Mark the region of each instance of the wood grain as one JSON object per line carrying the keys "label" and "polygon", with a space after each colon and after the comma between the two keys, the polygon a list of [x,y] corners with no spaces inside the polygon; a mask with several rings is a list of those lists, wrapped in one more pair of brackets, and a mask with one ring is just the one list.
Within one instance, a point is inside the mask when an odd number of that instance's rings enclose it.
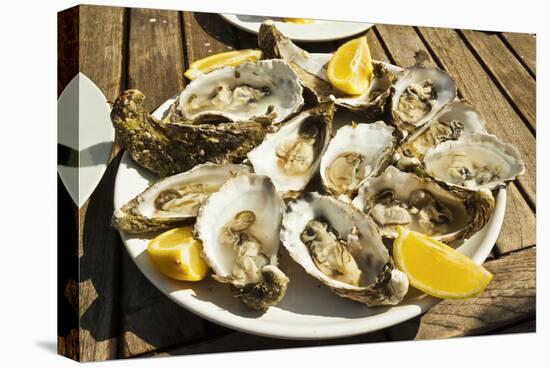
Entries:
{"label": "wood grain", "polygon": [[218,53],[236,49],[236,37],[231,26],[218,15],[216,14],[192,12],[183,12],[183,20],[187,65],[199,59]]}
{"label": "wood grain", "polygon": [[520,33],[504,32],[502,34],[502,38],[530,71],[531,71],[532,75],[536,75],[536,37],[534,34]]}
{"label": "wood grain", "polygon": [[404,67],[408,67],[418,63],[422,63],[429,66],[437,66],[435,62],[423,43],[415,31],[413,27],[408,26],[386,25],[378,24],[376,28],[382,38],[383,41],[398,66]]}
{"label": "wood grain", "polygon": [[510,103],[516,106],[534,131],[536,128],[536,88],[535,81],[524,67],[506,46],[502,41],[497,34],[491,34],[477,31],[465,30],[461,32],[482,60],[485,65],[493,75],[497,83],[506,94]]}
{"label": "wood grain", "polygon": [[487,129],[504,141],[513,144],[519,150],[526,165],[526,173],[517,180],[521,186],[531,204],[535,204],[536,188],[536,139],[508,102],[472,53],[466,46],[455,30],[440,28],[419,28],[420,32],[428,43],[431,49],[444,68],[452,74],[463,96],[472,102],[485,118]]}
{"label": "wood grain", "polygon": [[497,240],[496,247],[497,255],[501,255],[524,248],[530,247],[536,244],[536,217],[527,204],[514,184],[510,184],[507,189],[507,201],[504,222]]}
{"label": "wood grain", "polygon": [[464,300],[445,300],[436,305],[421,317],[417,317],[406,322],[389,328],[387,333],[389,340],[438,339],[470,335],[494,334],[508,325],[512,326],[534,319],[536,310],[536,248],[530,248],[503,257],[499,259],[487,262],[483,265],[495,276],[485,291],[477,297]]}
{"label": "wood grain", "polygon": [[[509,185],[507,207],[506,215],[504,221],[501,234],[497,242],[498,249],[501,253],[505,253],[534,245],[536,240],[535,235],[536,221],[535,216],[530,208],[514,184]],[[388,25],[377,25],[376,28],[382,37],[382,41],[389,52],[392,59],[398,64],[404,66],[411,65],[423,58],[425,65],[437,66],[433,56],[415,30],[411,27]],[[478,103],[476,105],[484,105],[485,109],[494,107],[492,103]],[[435,47],[431,50],[439,56],[441,52],[435,52],[440,49]],[[458,72],[466,73],[462,70],[450,71],[453,76]],[[475,81],[468,80],[468,84],[473,84]],[[468,72],[461,79],[467,79]],[[515,122],[524,125],[519,119]],[[464,83],[458,87],[462,90]],[[466,47],[463,43],[457,46]],[[440,43],[437,47],[444,47]],[[424,55],[420,57],[417,55]]]}
{"label": "wood grain", "polygon": [[184,88],[184,55],[179,13],[175,11],[171,11],[135,8],[130,10],[129,62],[128,67],[128,88],[136,88],[143,92],[146,96],[145,106],[147,110],[152,111],[165,101]]}

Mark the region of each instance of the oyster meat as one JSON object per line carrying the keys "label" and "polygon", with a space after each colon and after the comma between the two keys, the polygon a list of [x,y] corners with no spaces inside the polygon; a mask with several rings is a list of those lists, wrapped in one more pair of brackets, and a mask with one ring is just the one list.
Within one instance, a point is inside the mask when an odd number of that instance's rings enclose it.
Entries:
{"label": "oyster meat", "polygon": [[353,124],[341,127],[330,142],[326,152],[321,159],[320,173],[325,190],[336,196],[343,194],[350,196],[354,194],[361,183],[367,178],[378,173],[391,158],[395,141],[392,134],[394,129],[381,121],[370,124]]}
{"label": "oyster meat", "polygon": [[256,173],[266,175],[271,178],[276,188],[277,192],[286,197],[294,196],[303,190],[317,170],[321,157],[325,151],[330,138],[334,106],[332,102],[327,102],[316,107],[305,111],[287,122],[277,131],[272,134],[267,134],[263,142],[257,147],[248,153],[248,157]]}
{"label": "oyster meat", "polygon": [[203,245],[204,257],[214,272],[213,278],[220,282],[229,284],[234,295],[249,307],[258,310],[266,310],[269,306],[277,304],[284,296],[289,279],[277,266],[277,257],[279,246],[279,235],[284,204],[281,198],[277,195],[274,185],[267,176],[252,174],[242,174],[229,180],[200,207],[195,229]]}
{"label": "oyster meat", "polygon": [[348,298],[373,306],[398,304],[407,292],[409,283],[405,274],[394,268],[393,261],[383,243],[379,231],[370,217],[363,215],[350,205],[334,198],[313,193],[307,193],[301,198],[290,202],[283,219],[283,227],[281,233],[281,241],[294,261],[301,265],[307,273],[319,280],[341,297]]}
{"label": "oyster meat", "polygon": [[115,210],[112,219],[113,226],[118,229],[130,233],[142,233],[171,228],[197,215],[199,207],[209,195],[218,190],[224,182],[238,174],[250,172],[250,168],[245,165],[228,164],[224,165],[218,165],[207,163],[195,167],[189,171],[162,179],[152,185],[120,208]]}
{"label": "oyster meat", "polygon": [[266,58],[281,58],[291,65],[298,75],[300,81],[308,93],[311,100],[316,104],[332,99],[338,105],[374,118],[379,117],[383,114],[386,102],[390,92],[390,88],[395,78],[394,74],[388,70],[384,63],[373,61],[373,77],[368,90],[360,96],[351,96],[343,93],[333,88],[329,81],[326,70],[331,55],[321,54],[311,54],[297,46],[287,37],[282,34],[271,21],[266,21],[260,27],[258,38],[260,47]]}
{"label": "oyster meat", "polygon": [[391,109],[392,117],[395,124],[399,129],[405,132],[412,132],[430,121],[443,106],[455,99],[457,93],[456,84],[453,78],[445,72],[437,68],[418,66],[414,66],[406,69],[400,73],[392,86]]}
{"label": "oyster meat", "polygon": [[213,122],[227,120],[235,122],[249,121],[261,119],[279,123],[300,109],[303,103],[302,88],[298,80],[298,76],[288,64],[281,60],[262,60],[247,62],[234,67],[226,67],[201,75],[186,86],[172,106],[169,118],[171,122],[196,123]]}
{"label": "oyster meat", "polygon": [[393,238],[397,237],[397,225],[401,225],[408,229],[422,233],[441,241],[449,241],[468,238],[483,227],[491,217],[494,209],[494,199],[490,191],[482,190],[467,195],[445,189],[429,178],[422,178],[412,173],[403,172],[390,165],[380,176],[368,178],[360,187],[357,196],[352,203],[357,208],[374,219],[384,237]]}
{"label": "oyster meat", "polygon": [[143,106],[145,95],[136,89],[126,91],[115,100],[111,114],[111,118],[117,134],[134,161],[149,170],[163,177],[169,176],[189,170],[199,164],[208,162],[217,163],[238,163],[245,159],[248,152],[262,141],[265,135],[271,128],[271,123],[267,121],[226,122],[226,123],[196,125],[167,123],[158,121],[145,111]]}
{"label": "oyster meat", "polygon": [[468,136],[463,140],[445,142],[429,150],[424,157],[423,163],[427,174],[433,177],[440,182],[450,186],[470,190],[479,190],[486,189],[493,190],[504,186],[508,182],[512,181],[518,176],[524,173],[525,167],[517,150],[513,145],[500,142],[496,136],[487,134],[473,134]]}

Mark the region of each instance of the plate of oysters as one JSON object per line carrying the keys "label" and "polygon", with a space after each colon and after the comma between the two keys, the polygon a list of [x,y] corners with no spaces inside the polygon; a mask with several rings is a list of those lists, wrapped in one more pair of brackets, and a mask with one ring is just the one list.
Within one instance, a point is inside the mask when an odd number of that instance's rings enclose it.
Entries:
{"label": "plate of oysters", "polygon": [[437,68],[415,65],[403,68],[370,59],[364,36],[358,49],[367,57],[353,59],[365,63],[358,70],[367,71],[366,86],[352,95],[335,80],[334,64],[340,49],[333,54],[311,54],[298,47],[270,21],[262,25],[257,36],[261,57],[228,66],[216,67],[193,77],[184,90],[151,113],[143,109],[144,94],[137,90],[126,90],[114,103],[110,118],[125,148],[116,177],[113,220],[131,257],[146,277],[177,304],[206,319],[237,330],[265,336],[292,339],[318,339],[344,337],[383,329],[419,315],[444,298],[468,298],[480,293],[492,278],[482,265],[498,237],[506,208],[506,185],[525,171],[517,149],[486,132],[484,120],[472,102],[458,98],[454,77]]}

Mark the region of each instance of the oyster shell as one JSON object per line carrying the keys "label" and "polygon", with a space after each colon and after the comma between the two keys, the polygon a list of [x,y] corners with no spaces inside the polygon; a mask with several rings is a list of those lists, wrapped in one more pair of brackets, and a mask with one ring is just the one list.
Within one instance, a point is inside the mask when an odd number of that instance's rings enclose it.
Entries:
{"label": "oyster shell", "polygon": [[290,202],[283,219],[283,227],[281,233],[281,241],[294,261],[301,265],[307,273],[319,280],[340,296],[364,303],[369,306],[394,305],[402,300],[408,289],[408,280],[404,273],[394,268],[393,262],[374,223],[369,217],[362,214],[350,205],[331,197],[322,196],[317,193],[307,193],[304,197]]}
{"label": "oyster shell", "polygon": [[405,132],[412,132],[430,121],[443,106],[456,98],[457,91],[454,79],[447,73],[437,68],[420,66],[417,65],[404,69],[397,77],[391,89],[391,112],[394,123],[401,130]]}
{"label": "oyster shell", "polygon": [[248,157],[256,173],[266,175],[271,178],[276,188],[277,192],[286,197],[296,196],[303,190],[317,170],[322,156],[326,149],[332,129],[332,120],[334,112],[334,106],[332,102],[327,102],[316,107],[305,111],[284,124],[277,132],[267,135],[261,144],[248,153]]}
{"label": "oyster shell", "polygon": [[518,151],[513,145],[501,142],[496,136],[487,134],[472,134],[459,141],[447,141],[429,150],[424,157],[423,163],[426,173],[441,182],[451,187],[456,187],[469,190],[479,190],[486,189],[493,190],[505,186],[507,182],[513,181],[516,177],[524,173],[525,167]]}
{"label": "oyster shell", "polygon": [[337,196],[343,194],[350,196],[354,194],[361,183],[367,178],[378,173],[391,158],[395,141],[393,134],[394,128],[387,126],[382,120],[371,124],[354,124],[341,127],[330,142],[326,152],[321,159],[320,174],[325,189],[332,194]]}
{"label": "oyster shell", "polygon": [[321,103],[331,99],[338,105],[352,110],[373,118],[379,117],[383,114],[387,99],[390,93],[390,88],[396,76],[388,70],[384,63],[373,61],[373,77],[369,89],[363,94],[359,96],[353,96],[347,95],[333,88],[328,79],[326,68],[331,56],[322,54],[311,54],[296,45],[281,33],[271,21],[265,21],[260,27],[258,38],[260,48],[266,58],[281,58],[291,65],[298,75],[301,83],[306,88],[313,103]]}
{"label": "oyster shell", "polygon": [[494,199],[490,191],[483,190],[467,195],[445,189],[429,178],[422,178],[412,173],[403,172],[390,165],[380,176],[368,178],[360,187],[357,196],[351,203],[357,208],[374,219],[384,237],[393,238],[397,236],[397,225],[428,235],[440,241],[449,241],[468,238],[483,227],[488,222],[492,215],[494,207]]}
{"label": "oyster shell", "polygon": [[169,118],[171,122],[200,123],[224,120],[238,122],[262,119],[279,123],[300,109],[304,101],[302,95],[303,90],[298,80],[298,76],[288,64],[281,60],[262,60],[247,62],[234,67],[224,67],[202,75],[194,80],[186,86],[172,106]]}
{"label": "oyster shell", "polygon": [[289,279],[277,266],[277,257],[279,246],[279,235],[284,205],[283,201],[276,193],[274,186],[268,177],[254,174],[242,174],[228,180],[218,191],[210,196],[200,207],[195,229],[203,245],[204,257],[214,272],[213,278],[220,282],[230,284],[233,294],[249,307],[259,310],[264,310],[280,301],[284,297]]}
{"label": "oyster shell", "polygon": [[162,179],[152,185],[120,208],[114,211],[112,223],[115,228],[130,233],[144,233],[173,227],[191,218],[196,217],[199,208],[203,201],[212,193],[217,191],[225,181],[238,174],[250,172],[250,166],[230,164],[222,165],[206,163],[195,167],[189,171]]}
{"label": "oyster shell", "polygon": [[145,111],[143,105],[146,96],[138,90],[132,89],[126,91],[115,100],[111,114],[111,118],[117,134],[134,161],[162,177],[169,176],[189,170],[198,164],[208,162],[219,163],[238,163],[245,159],[248,152],[262,141],[265,135],[271,128],[271,124],[267,121],[261,122],[253,121],[195,125],[189,124],[176,124],[160,122],[155,119]]}

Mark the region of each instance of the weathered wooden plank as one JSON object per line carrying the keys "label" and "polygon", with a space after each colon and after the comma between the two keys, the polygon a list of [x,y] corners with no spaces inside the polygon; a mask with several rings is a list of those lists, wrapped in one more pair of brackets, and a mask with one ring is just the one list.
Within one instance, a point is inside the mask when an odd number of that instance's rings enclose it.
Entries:
{"label": "weathered wooden plank", "polygon": [[373,27],[366,32],[367,40],[372,59],[386,62],[390,62],[390,56],[386,54],[386,53],[381,44],[381,42]]}
{"label": "weathered wooden plank", "polygon": [[121,336],[121,347],[120,356],[127,357],[137,355],[174,345],[212,337],[213,338],[231,332],[230,330],[209,322],[195,315],[173,302],[149,282],[139,270],[125,250],[122,255],[122,268],[123,278],[121,323],[122,327]]}
{"label": "weathered wooden plank", "polygon": [[[535,216],[514,184],[509,185],[506,216],[505,217],[500,236],[497,242],[498,251],[502,254],[522,248],[534,245],[536,240],[535,235],[536,221]],[[400,65],[411,65],[418,61],[420,54],[426,65],[437,66],[430,52],[416,32],[413,27],[408,27],[388,25],[377,25],[376,28],[382,37],[382,41],[386,47],[394,61]],[[492,107],[492,103],[480,103],[476,103],[479,108],[488,106],[488,109]],[[459,89],[462,90],[464,84],[459,84]],[[450,72],[453,76],[456,72],[456,70]],[[441,53],[434,49],[433,51],[437,54]],[[498,129],[493,123],[493,128]],[[466,48],[463,43],[461,47]]]}
{"label": "weathered wooden plank", "polygon": [[130,9],[129,63],[128,70],[128,88],[138,88],[148,97],[145,103],[146,110],[152,110],[181,90],[184,85],[184,56],[180,23],[179,12],[149,9],[137,9]]}
{"label": "weathered wooden plank", "polygon": [[536,37],[534,34],[520,33],[504,32],[501,34],[504,41],[509,44],[510,48],[514,50],[513,51],[527,67],[533,75],[536,75]]}
{"label": "weathered wooden plank", "polygon": [[217,14],[192,12],[183,12],[183,20],[187,65],[199,59],[218,53],[235,49],[236,44],[236,38],[231,25],[225,21]]}
{"label": "weathered wooden plank", "polygon": [[267,338],[244,333],[235,332],[219,338],[191,345],[181,346],[163,351],[161,355],[180,355],[244,351],[304,347],[326,346],[333,345],[344,345],[364,343],[382,342],[387,341],[385,334],[382,330],[377,332],[351,337],[339,339],[314,341],[300,340],[290,340]]}
{"label": "weathered wooden plank", "polygon": [[536,311],[536,248],[531,248],[505,256],[497,260],[486,263],[485,267],[495,276],[485,291],[477,297],[466,300],[446,300],[433,307],[427,314],[423,316],[415,339],[436,339],[468,335],[478,335],[508,325],[533,318]]}
{"label": "weathered wooden plank", "polygon": [[421,33],[430,46],[436,57],[455,79],[462,95],[475,104],[485,118],[488,130],[504,141],[514,144],[520,152],[526,166],[526,173],[517,180],[531,203],[535,204],[536,186],[536,139],[508,102],[472,53],[464,43],[456,31],[451,29],[437,28],[419,28]]}
{"label": "weathered wooden plank", "polygon": [[536,217],[527,204],[514,184],[508,186],[507,191],[507,201],[504,222],[497,240],[496,247],[497,254],[501,255],[524,248],[532,246],[536,243]]}
{"label": "weathered wooden plank", "polygon": [[[163,102],[183,88],[185,81],[183,76],[185,61],[183,45],[187,44],[187,50],[195,56],[188,57],[189,63],[208,54],[205,43],[210,43],[210,47],[220,47],[221,41],[209,35],[201,26],[205,20],[190,13],[181,17],[179,12],[138,9],[131,9],[129,53],[130,65],[128,72],[130,87],[136,87],[142,90],[150,100],[149,105],[151,109]],[[229,332],[228,330],[213,324],[191,313],[173,302],[158,290],[144,277],[128,254],[124,250],[120,272],[122,276],[122,287],[120,321],[120,347],[119,356],[126,357],[143,354],[159,348],[163,348]],[[187,29],[182,33],[181,24],[187,25]],[[207,27],[212,32],[213,26],[211,22]],[[186,34],[185,44],[182,35]]]}
{"label": "weathered wooden plank", "polygon": [[525,118],[534,131],[536,128],[536,85],[534,80],[524,67],[496,34],[467,30],[461,32],[474,49],[500,85],[508,97],[511,103],[516,106],[519,111]]}
{"label": "weathered wooden plank", "polygon": [[435,62],[416,32],[413,27],[407,26],[388,25],[378,24],[376,28],[382,38],[383,43],[385,44],[398,66],[404,67],[408,67],[418,63],[422,63],[431,66],[437,66]]}

